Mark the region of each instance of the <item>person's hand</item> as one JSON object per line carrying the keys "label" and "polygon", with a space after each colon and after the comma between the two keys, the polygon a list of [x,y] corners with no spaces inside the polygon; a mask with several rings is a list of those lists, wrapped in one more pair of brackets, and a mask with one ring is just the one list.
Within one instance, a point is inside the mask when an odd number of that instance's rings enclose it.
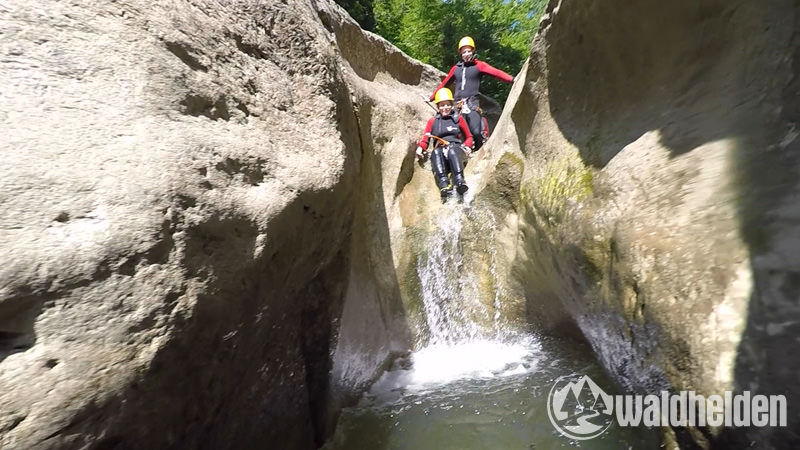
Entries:
{"label": "person's hand", "polygon": [[464,145],[462,143],[462,149],[466,156],[470,156],[472,152],[472,148],[468,147],[470,146]]}
{"label": "person's hand", "polygon": [[421,146],[417,146],[416,149],[415,153],[416,153],[418,159],[422,159],[424,157],[423,150]]}

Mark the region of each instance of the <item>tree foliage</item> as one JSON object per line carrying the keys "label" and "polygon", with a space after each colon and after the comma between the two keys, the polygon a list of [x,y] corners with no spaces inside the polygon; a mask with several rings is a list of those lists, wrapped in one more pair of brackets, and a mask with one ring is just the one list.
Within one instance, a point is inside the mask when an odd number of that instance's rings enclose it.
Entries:
{"label": "tree foliage", "polygon": [[[374,31],[383,36],[411,56],[445,71],[458,61],[457,44],[460,38],[469,35],[475,40],[478,58],[513,75],[517,74],[529,53],[529,45],[538,27],[539,20],[548,0],[360,0],[372,2],[375,26]],[[499,99],[505,99],[510,86],[486,76],[481,86],[481,92]]]}
{"label": "tree foliage", "polygon": [[337,4],[343,7],[359,24],[365,30],[373,31],[375,26],[375,19],[373,11],[373,0],[335,0]]}

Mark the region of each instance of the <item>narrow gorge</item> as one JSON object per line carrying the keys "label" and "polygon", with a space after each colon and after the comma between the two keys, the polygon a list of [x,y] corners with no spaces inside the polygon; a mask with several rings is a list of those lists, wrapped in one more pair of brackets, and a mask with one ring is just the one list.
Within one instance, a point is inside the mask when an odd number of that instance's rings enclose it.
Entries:
{"label": "narrow gorge", "polygon": [[[0,449],[279,448],[543,448],[578,445],[554,432],[544,410],[547,390],[557,376],[584,371],[615,393],[748,391],[786,396],[789,423],[778,427],[660,427],[644,431],[615,428],[603,439],[579,444],[591,448],[797,448],[800,444],[800,360],[790,351],[800,340],[800,133],[800,1],[639,2],[551,0],[503,108],[487,106],[493,135],[465,168],[470,190],[463,204],[442,204],[428,164],[417,163],[413,151],[432,110],[423,102],[444,74],[409,57],[359,25],[331,0],[212,0],[57,2],[10,0],[0,3],[0,117],[5,126],[0,189]],[[454,415],[460,407],[473,407],[473,422]]]}

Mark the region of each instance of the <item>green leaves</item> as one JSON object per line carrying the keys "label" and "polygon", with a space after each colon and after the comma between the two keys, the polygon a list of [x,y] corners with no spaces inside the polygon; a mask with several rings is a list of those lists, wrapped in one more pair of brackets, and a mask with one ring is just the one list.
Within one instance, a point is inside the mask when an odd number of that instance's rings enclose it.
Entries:
{"label": "green leaves", "polygon": [[[456,47],[459,39],[466,35],[473,37],[476,43],[478,58],[515,76],[529,53],[532,39],[538,28],[539,20],[547,4],[547,0],[335,0],[355,18],[363,28],[380,34],[411,56],[447,72],[458,60]],[[510,86],[487,76],[482,83],[481,92],[501,101],[507,96]]]}
{"label": "green leaves", "polygon": [[345,8],[348,12],[360,25],[365,30],[373,31],[375,27],[375,18],[373,12],[373,0],[335,0],[337,4]]}
{"label": "green leaves", "polygon": [[[475,39],[479,59],[515,76],[529,53],[531,41],[538,27],[538,23],[548,0],[374,0],[373,9],[376,32],[389,40],[411,56],[445,71],[458,61],[457,42],[462,36],[469,35]],[[491,78],[485,78],[480,90],[484,93],[499,99],[505,98],[510,87]]]}

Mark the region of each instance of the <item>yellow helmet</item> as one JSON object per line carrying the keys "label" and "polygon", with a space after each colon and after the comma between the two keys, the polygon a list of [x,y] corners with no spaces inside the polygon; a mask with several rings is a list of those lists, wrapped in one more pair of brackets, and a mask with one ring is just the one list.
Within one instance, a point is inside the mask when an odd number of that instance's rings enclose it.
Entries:
{"label": "yellow helmet", "polygon": [[437,90],[435,94],[434,103],[438,104],[443,101],[453,101],[453,95],[450,89],[446,88],[442,88]]}
{"label": "yellow helmet", "polygon": [[458,51],[460,52],[461,48],[465,46],[469,46],[473,48],[473,50],[475,49],[475,45],[474,41],[471,37],[467,36],[466,36],[462,38],[461,38],[458,44]]}

